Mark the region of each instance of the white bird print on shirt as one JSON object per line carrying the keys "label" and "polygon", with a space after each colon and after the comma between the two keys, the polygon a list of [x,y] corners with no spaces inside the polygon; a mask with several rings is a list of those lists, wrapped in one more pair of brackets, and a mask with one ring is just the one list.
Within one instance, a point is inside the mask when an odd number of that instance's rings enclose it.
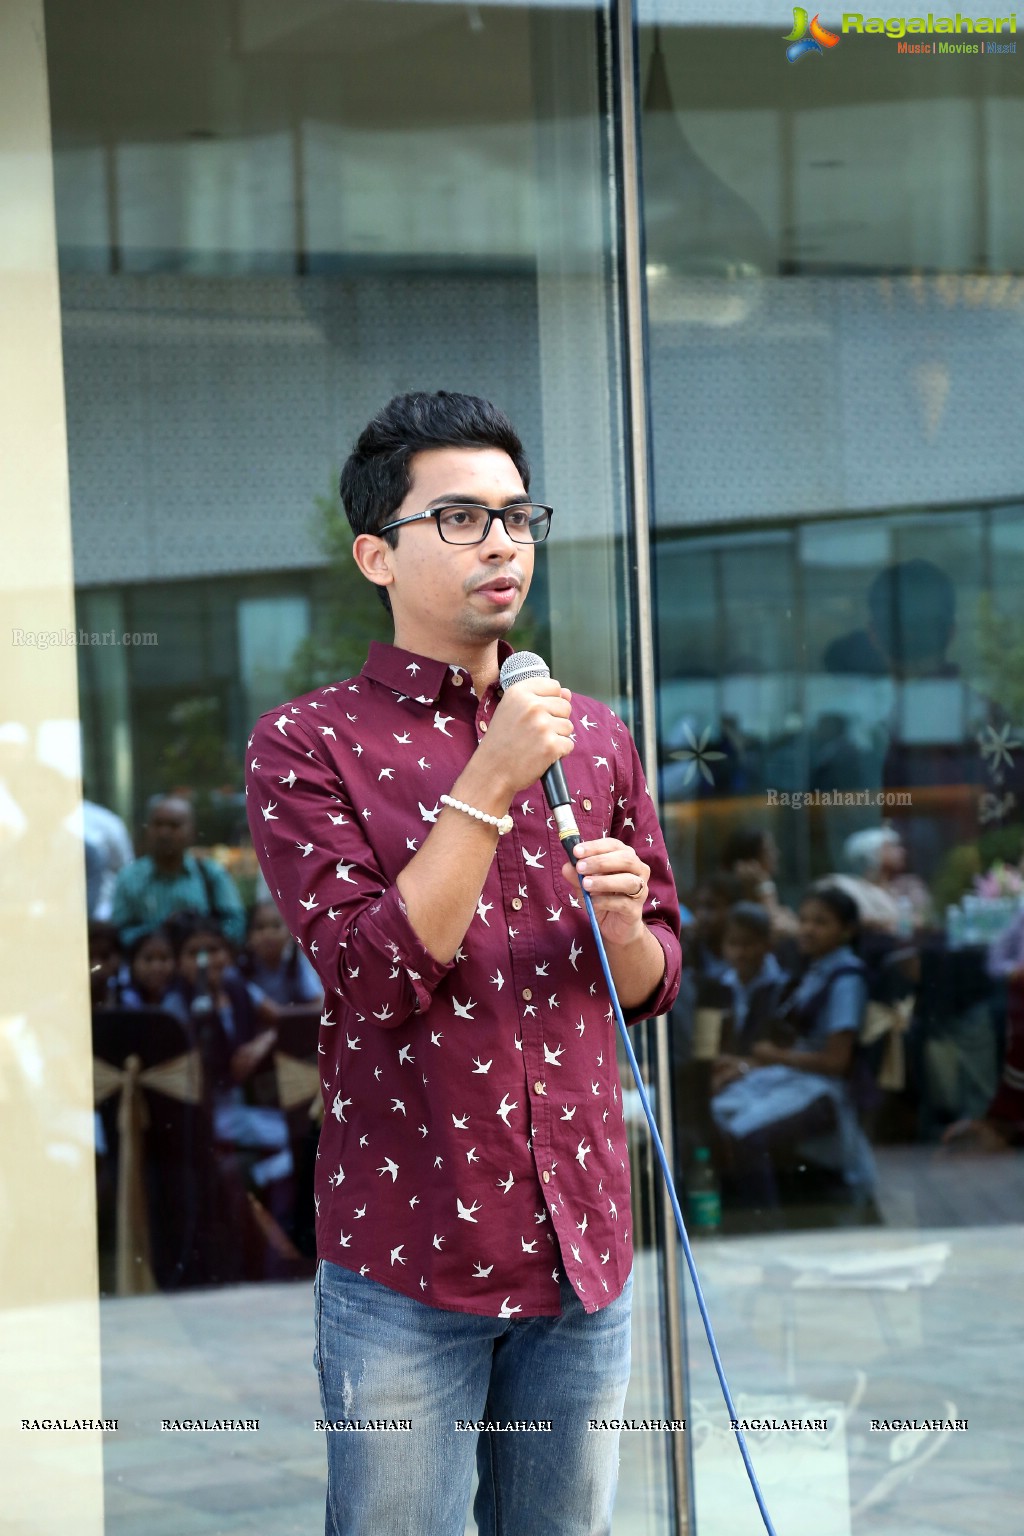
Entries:
{"label": "white bird print on shirt", "polygon": [[466,1153],[467,1161],[471,1165],[479,1161],[479,1157],[475,1146]]}
{"label": "white bird print on shirt", "polygon": [[600,1260],[601,1264],[608,1264],[610,1257],[610,1250],[608,1250],[600,1256]]}
{"label": "white bird print on shirt", "polygon": [[391,1250],[390,1259],[392,1267],[397,1263],[405,1265],[407,1261],[402,1255],[402,1251],[404,1242]]}
{"label": "white bird print on shirt", "polygon": [[383,767],[378,774],[378,783],[382,780],[393,780],[395,772],[394,767]]}
{"label": "white bird print on shirt", "polygon": [[436,802],[434,809],[430,811],[422,804],[424,803],[417,801],[421,817],[425,823],[436,823],[441,808],[439,802]]}
{"label": "white bird print on shirt", "polygon": [[286,729],[288,724],[293,722],[283,713],[274,723],[274,725],[284,737],[286,734]]}
{"label": "white bird print on shirt", "polygon": [[562,1105],[561,1121],[571,1121],[574,1117],[577,1110],[578,1106],[574,1106],[570,1109],[569,1105]]}
{"label": "white bird print on shirt", "polygon": [[582,946],[578,946],[573,938],[570,949],[569,956],[570,965],[576,970],[579,956],[582,954]]}
{"label": "white bird print on shirt", "polygon": [[329,1175],[329,1182],[333,1188],[338,1188],[345,1178],[343,1167],[340,1164],[337,1173]]}
{"label": "white bird print on shirt", "polygon": [[576,1154],[576,1160],[586,1172],[586,1157],[591,1153],[592,1149],[585,1141],[584,1137],[579,1143]]}
{"label": "white bird print on shirt", "polygon": [[528,867],[538,869],[542,869],[543,865],[542,861],[546,856],[547,849],[538,849],[536,853],[532,854],[524,847],[523,852],[524,860]]}
{"label": "white bird print on shirt", "polygon": [[445,716],[439,711],[435,711],[434,722],[433,720],[434,727],[447,737],[450,737],[450,732],[446,729],[454,717],[450,716]]}
{"label": "white bird print on shirt", "polygon": [[338,1091],[332,1104],[332,1112],[337,1119],[342,1123],[347,1123],[344,1113],[345,1108],[350,1107],[353,1101],[351,1098],[343,1099]]}
{"label": "white bird print on shirt", "polygon": [[430,767],[430,763],[422,756],[417,762],[417,766],[422,770],[428,770]]}
{"label": "white bird print on shirt", "polygon": [[488,1278],[494,1267],[493,1263],[485,1268],[477,1261],[474,1266],[472,1278]]}
{"label": "white bird print on shirt", "polygon": [[392,1017],[393,1012],[386,1003],[380,1012],[373,1011],[372,1016],[383,1022]]}
{"label": "white bird print on shirt", "polygon": [[486,1063],[482,1063],[479,1057],[473,1057],[474,1065],[472,1075],[486,1074],[490,1069],[493,1062],[493,1058]]}
{"label": "white bird print on shirt", "polygon": [[563,909],[562,907],[555,907],[551,906],[546,908],[549,915],[547,920],[550,922],[556,922],[560,921]]}
{"label": "white bird print on shirt", "polygon": [[585,1235],[589,1223],[587,1214],[585,1212],[582,1221],[576,1223],[581,1235]]}
{"label": "white bird print on shirt", "polygon": [[337,815],[327,812],[328,818],[334,826],[343,826],[348,824],[348,820],[342,812]]}
{"label": "white bird print on shirt", "polygon": [[467,1207],[457,1196],[457,1214],[459,1219],[478,1224],[475,1212],[480,1209],[480,1201],[474,1201],[473,1206]]}
{"label": "white bird print on shirt", "polygon": [[400,1064],[407,1063],[413,1063],[416,1059],[411,1053],[411,1041],[399,1049],[398,1056],[398,1060]]}
{"label": "white bird print on shirt", "polygon": [[521,1245],[523,1253],[537,1253],[537,1238],[529,1241],[523,1236],[521,1239]]}
{"label": "white bird print on shirt", "polygon": [[507,1091],[503,1097],[503,1099],[496,1112],[502,1119],[507,1128],[509,1124],[508,1117],[511,1111],[518,1108],[518,1101],[509,1103]]}
{"label": "white bird print on shirt", "polygon": [[394,1184],[397,1180],[397,1175],[399,1167],[390,1157],[386,1157],[383,1166],[377,1169],[378,1174],[382,1176],[389,1174],[392,1178]]}
{"label": "white bird print on shirt", "polygon": [[488,979],[496,986],[500,992],[504,984],[504,977],[500,969],[497,969],[494,977]]}
{"label": "white bird print on shirt", "polygon": [[514,1183],[514,1178],[511,1169],[506,1180],[499,1179],[496,1186],[501,1189],[503,1193],[508,1193]]}
{"label": "white bird print on shirt", "polygon": [[588,730],[594,728],[597,723],[589,721],[588,717],[584,714],[579,722],[583,728]]}
{"label": "white bird print on shirt", "polygon": [[476,1005],[475,1000],[470,1000],[463,1004],[453,997],[452,1002],[453,1007],[456,1017],[473,1021],[473,1015],[472,1011]]}
{"label": "white bird print on shirt", "polygon": [[609,1214],[614,1220],[618,1220],[618,1214],[615,1202],[609,1198]]}
{"label": "white bird print on shirt", "polygon": [[296,847],[303,855],[303,857],[308,857],[312,852],[314,848],[314,844],[311,842],[305,844],[301,843],[296,843]]}
{"label": "white bird print on shirt", "polygon": [[477,914],[484,925],[489,927],[486,915],[493,907],[493,903],[484,902],[482,893],[477,902]]}
{"label": "white bird print on shirt", "polygon": [[330,1016],[329,1012],[325,1010],[321,1016],[319,1022],[321,1028],[328,1027],[334,1027],[336,1023]]}
{"label": "white bird print on shirt", "polygon": [[346,1033],[346,1043],[349,1049],[353,1051],[356,1051],[360,1050],[360,1037],[349,1037]]}
{"label": "white bird print on shirt", "polygon": [[341,1232],[340,1237],[340,1245],[346,1248],[351,1245],[351,1235],[347,1235]]}
{"label": "white bird print on shirt", "polygon": [[532,803],[525,799],[521,804],[521,807],[523,814],[528,815],[532,814]]}
{"label": "white bird print on shirt", "polygon": [[468,1120],[470,1117],[468,1113],[464,1114],[461,1118],[453,1113],[452,1118],[454,1128],[461,1130],[467,1128]]}
{"label": "white bird print on shirt", "polygon": [[560,1045],[552,1052],[544,1042],[543,1046],[544,1060],[545,1064],[561,1066],[560,1058],[565,1049],[565,1045]]}
{"label": "white bird print on shirt", "polygon": [[401,1112],[404,1117],[407,1113],[405,1104],[400,1098],[393,1098],[391,1102],[392,1104],[392,1112]]}
{"label": "white bird print on shirt", "polygon": [[408,731],[403,733],[392,733],[395,740],[398,744],[410,744],[412,740],[411,734]]}
{"label": "white bird print on shirt", "polygon": [[293,786],[296,781],[296,775],[294,770],[291,770],[287,776],[279,778],[279,782],[282,786],[290,788]]}
{"label": "white bird print on shirt", "polygon": [[310,893],[308,897],[304,899],[300,899],[300,904],[305,910],[310,911],[315,909],[318,905],[315,893]]}
{"label": "white bird print on shirt", "polygon": [[361,1219],[365,1217],[367,1207],[365,1202],[363,1206],[354,1210],[354,1219]]}
{"label": "white bird print on shirt", "polygon": [[263,816],[266,821],[280,819],[272,813],[276,808],[276,802],[269,802],[266,807],[261,807]]}
{"label": "white bird print on shirt", "polygon": [[362,1148],[368,1145],[368,1137],[365,1133],[359,1137],[359,1146]]}
{"label": "white bird print on shirt", "polygon": [[579,1248],[574,1244],[570,1244],[571,1252],[576,1263],[581,1263],[581,1256]]}
{"label": "white bird print on shirt", "polygon": [[602,766],[609,769],[609,764],[608,759],[602,756],[594,756],[594,763],[596,768]]}
{"label": "white bird print on shirt", "polygon": [[503,1318],[508,1318],[522,1311],[521,1304],[514,1307],[510,1307],[510,1296],[507,1296],[503,1301],[498,1315]]}
{"label": "white bird print on shirt", "polygon": [[432,1241],[432,1245],[436,1250],[440,1251],[445,1237],[442,1235],[434,1234]]}
{"label": "white bird print on shirt", "polygon": [[431,1031],[431,1044],[435,1046],[439,1046],[443,1037],[443,1032],[438,1031],[436,1032]]}
{"label": "white bird print on shirt", "polygon": [[339,860],[336,866],[336,877],[348,883],[357,884],[352,878],[350,872],[354,866],[352,863],[346,863],[342,860]]}

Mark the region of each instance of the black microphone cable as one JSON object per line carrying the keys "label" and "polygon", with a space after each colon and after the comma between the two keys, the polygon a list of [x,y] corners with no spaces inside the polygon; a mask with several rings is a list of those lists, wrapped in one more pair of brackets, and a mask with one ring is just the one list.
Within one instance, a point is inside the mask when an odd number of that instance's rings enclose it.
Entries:
{"label": "black microphone cable", "polygon": [[[777,1536],[751,1458],[721,1359],[667,1158],[625,1022],[592,900],[581,879],[580,888],[619,1031],[636,1085],[665,1183],[712,1358],[749,1481],[768,1536]],[[572,815],[561,765],[557,762],[543,777],[543,787],[551,805],[559,837],[569,857],[575,862],[575,849],[582,840]],[[504,689],[526,680],[550,675],[547,665],[540,657],[528,652],[519,652],[507,658],[501,669],[500,681]],[[551,803],[556,794],[559,804]]]}

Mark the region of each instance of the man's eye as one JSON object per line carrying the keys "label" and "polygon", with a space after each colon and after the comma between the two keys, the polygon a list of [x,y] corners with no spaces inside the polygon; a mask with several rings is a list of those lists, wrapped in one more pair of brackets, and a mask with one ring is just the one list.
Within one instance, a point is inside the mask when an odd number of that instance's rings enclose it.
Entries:
{"label": "man's eye", "polygon": [[505,513],[505,524],[507,529],[524,530],[529,526],[532,514],[530,509],[510,510]]}
{"label": "man's eye", "polygon": [[479,514],[471,510],[453,510],[443,513],[441,521],[445,527],[455,528],[468,526],[479,520]]}

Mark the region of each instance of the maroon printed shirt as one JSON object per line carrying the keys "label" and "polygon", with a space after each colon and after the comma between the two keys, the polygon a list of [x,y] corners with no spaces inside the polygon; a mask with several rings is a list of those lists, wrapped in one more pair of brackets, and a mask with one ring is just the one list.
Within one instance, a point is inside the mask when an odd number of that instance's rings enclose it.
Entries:
{"label": "maroon printed shirt", "polygon": [[[246,803],[256,852],[285,921],[319,972],[326,994],[319,1049],[325,1111],[315,1181],[318,1255],[436,1307],[490,1316],[557,1315],[563,1268],[590,1312],[618,1297],[632,1266],[629,1168],[613,1016],[584,908],[561,872],[565,859],[539,783],[514,798],[512,832],[501,837],[471,924],[452,963],[431,957],[410,925],[395,879],[427,835],[502,696],[496,685],[478,699],[467,671],[375,642],[359,678],[320,689],[261,717],[249,742]],[[622,722],[604,705],[578,694],[573,701],[575,749],[564,765],[583,839],[612,835],[633,846],[652,870],[643,918],[665,952],[665,977],[635,1018],[658,1013],[672,1004],[680,974],[678,903],[661,832],[632,740]]]}

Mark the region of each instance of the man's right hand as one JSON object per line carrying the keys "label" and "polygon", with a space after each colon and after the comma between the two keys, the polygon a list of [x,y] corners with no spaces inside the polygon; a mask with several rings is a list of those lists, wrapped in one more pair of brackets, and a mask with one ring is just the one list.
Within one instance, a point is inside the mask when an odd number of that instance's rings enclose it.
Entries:
{"label": "man's right hand", "polygon": [[570,691],[560,687],[558,681],[548,677],[531,679],[518,684],[505,692],[474,755],[473,768],[484,769],[493,788],[510,802],[515,794],[537,781],[552,764],[573,751]]}

